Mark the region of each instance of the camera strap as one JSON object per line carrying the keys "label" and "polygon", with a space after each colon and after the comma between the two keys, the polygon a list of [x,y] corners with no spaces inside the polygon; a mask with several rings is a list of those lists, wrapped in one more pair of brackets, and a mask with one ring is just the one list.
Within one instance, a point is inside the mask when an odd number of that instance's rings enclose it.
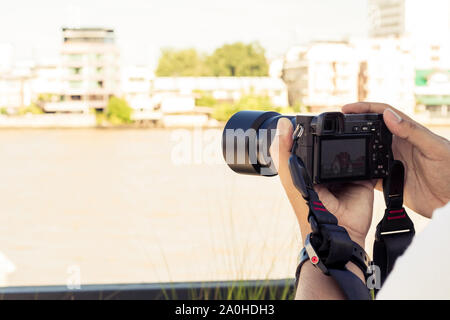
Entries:
{"label": "camera strap", "polygon": [[[305,200],[309,208],[308,220],[312,229],[312,233],[308,235],[305,244],[307,255],[312,264],[320,269],[323,273],[332,277],[337,283],[343,292],[347,299],[356,300],[370,300],[371,296],[366,284],[345,266],[351,261],[358,261],[357,265],[362,269],[365,276],[367,279],[367,268],[369,261],[368,257],[364,250],[358,245],[352,241],[345,228],[339,226],[337,218],[324,207],[313,187],[312,182],[301,159],[292,152],[289,161],[289,166],[292,179],[295,186],[300,192]],[[297,283],[299,275],[301,263],[296,271]],[[297,141],[294,137],[293,151],[296,147]]]}
{"label": "camera strap", "polygon": [[383,190],[386,208],[383,218],[378,224],[376,229],[375,240],[373,248],[373,264],[380,268],[381,286],[391,271],[397,258],[402,255],[410,244],[415,234],[414,224],[408,215],[403,205],[404,173],[404,167],[401,161],[395,160],[390,169],[390,175],[383,180]]}
{"label": "camera strap", "polygon": [[[290,173],[294,185],[305,200],[309,208],[308,220],[313,232],[306,237],[304,255],[325,274],[334,278],[346,297],[352,300],[366,300],[371,299],[371,294],[366,284],[352,272],[345,267],[350,260],[364,272],[366,282],[369,276],[369,258],[363,249],[351,240],[345,228],[339,226],[337,218],[325,208],[314,189],[313,184],[303,162],[295,153],[297,147],[298,139],[301,134],[301,129],[298,125],[293,134],[294,139],[289,162]],[[415,234],[413,223],[403,207],[404,167],[401,161],[393,161],[389,177],[383,180],[383,191],[386,204],[386,208],[384,216],[377,226],[373,252],[374,260],[372,264],[380,268],[381,286],[391,271],[396,259],[406,250]],[[297,267],[296,278],[297,284],[302,263]]]}

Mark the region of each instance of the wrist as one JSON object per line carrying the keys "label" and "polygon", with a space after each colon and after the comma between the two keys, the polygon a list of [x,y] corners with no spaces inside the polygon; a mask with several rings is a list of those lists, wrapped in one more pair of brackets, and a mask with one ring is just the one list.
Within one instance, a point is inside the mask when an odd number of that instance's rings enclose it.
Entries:
{"label": "wrist", "polygon": [[365,250],[365,241],[366,237],[361,235],[356,235],[353,233],[347,231],[352,241],[353,241],[359,245],[359,246]]}

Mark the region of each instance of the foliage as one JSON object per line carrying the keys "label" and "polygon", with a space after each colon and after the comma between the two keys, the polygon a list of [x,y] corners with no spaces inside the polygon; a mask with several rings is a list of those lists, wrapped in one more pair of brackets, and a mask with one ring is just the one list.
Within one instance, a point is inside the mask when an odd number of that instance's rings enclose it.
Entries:
{"label": "foliage", "polygon": [[1,107],[0,110],[0,114],[3,115],[7,115],[8,113],[7,108],[5,107]]}
{"label": "foliage", "polygon": [[240,100],[235,103],[220,103],[215,106],[212,115],[213,118],[219,121],[226,121],[235,113],[242,110],[255,110],[270,111],[274,111],[282,113],[294,113],[293,109],[289,107],[284,108],[275,106],[273,106],[269,97],[265,96],[250,94],[242,96]]}
{"label": "foliage", "polygon": [[161,54],[156,72],[157,76],[268,76],[268,66],[265,55],[265,51],[258,43],[245,44],[241,42],[237,42],[232,44],[226,44],[221,47],[216,49],[211,55],[207,56],[199,53],[194,49],[175,50],[173,49],[163,49]]}
{"label": "foliage", "polygon": [[163,49],[161,54],[157,68],[155,72],[157,76],[202,76],[207,74],[207,72],[203,57],[194,49],[177,50],[171,49]]}
{"label": "foliage", "polygon": [[25,106],[18,109],[18,113],[19,115],[32,114],[40,114],[44,113],[42,109],[38,106],[35,104],[33,103],[28,106]]}
{"label": "foliage", "polygon": [[219,48],[210,56],[206,59],[206,64],[213,76],[268,76],[268,65],[265,56],[265,51],[259,44],[246,44],[239,42],[232,44],[226,44]]}
{"label": "foliage", "polygon": [[208,94],[203,94],[199,97],[195,99],[195,104],[196,106],[209,107],[213,107],[217,105],[218,103],[218,102],[212,95]]}
{"label": "foliage", "polygon": [[59,100],[59,96],[55,94],[47,93],[42,93],[38,95],[37,100],[39,102],[50,102],[57,101]]}
{"label": "foliage", "polygon": [[106,110],[106,117],[110,123],[115,124],[131,123],[131,117],[133,110],[128,104],[126,100],[112,96],[109,100]]}

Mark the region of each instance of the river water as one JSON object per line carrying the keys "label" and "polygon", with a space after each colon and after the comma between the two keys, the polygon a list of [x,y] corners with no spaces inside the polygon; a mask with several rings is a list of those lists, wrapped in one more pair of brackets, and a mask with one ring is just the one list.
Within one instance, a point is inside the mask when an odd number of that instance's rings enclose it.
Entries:
{"label": "river water", "polygon": [[[14,271],[8,274],[2,285],[36,285],[65,284],[80,280],[81,284],[96,283],[125,283],[275,278],[293,277],[296,258],[301,242],[294,216],[278,179],[236,175],[221,161],[220,130],[1,130],[0,216],[0,280],[6,269],[5,258],[14,265]],[[377,192],[375,211],[381,213],[383,209],[382,195]],[[435,128],[438,133],[450,138],[450,128]],[[417,229],[421,230],[426,224],[426,219],[416,218]]]}

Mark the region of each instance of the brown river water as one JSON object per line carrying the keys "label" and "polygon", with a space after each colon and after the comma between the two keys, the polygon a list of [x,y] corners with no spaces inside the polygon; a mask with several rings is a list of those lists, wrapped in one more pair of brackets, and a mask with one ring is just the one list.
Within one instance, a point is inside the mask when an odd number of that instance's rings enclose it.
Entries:
{"label": "brown river water", "polygon": [[[71,281],[75,272],[82,284],[103,283],[125,283],[282,278],[293,277],[297,255],[302,244],[293,212],[277,178],[244,176],[233,173],[222,161],[220,147],[220,130],[209,131],[169,130],[0,130],[0,213],[0,280],[5,272],[7,259],[14,270],[4,278],[2,286],[66,284]],[[381,194],[377,191],[374,222],[379,220],[384,206]],[[426,224],[426,220],[415,215],[416,227],[419,232]],[[442,127],[432,129],[450,139],[450,128]],[[369,236],[368,243],[374,240]]]}

